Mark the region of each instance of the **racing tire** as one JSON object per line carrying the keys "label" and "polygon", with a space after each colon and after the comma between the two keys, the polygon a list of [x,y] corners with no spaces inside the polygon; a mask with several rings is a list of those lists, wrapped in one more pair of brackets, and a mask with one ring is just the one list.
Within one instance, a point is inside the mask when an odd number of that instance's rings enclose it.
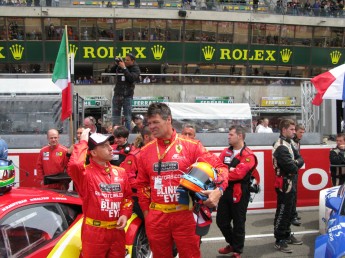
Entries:
{"label": "racing tire", "polygon": [[144,225],[141,225],[135,237],[135,240],[133,246],[132,257],[135,258],[147,258],[152,257],[152,253],[149,244],[145,229]]}

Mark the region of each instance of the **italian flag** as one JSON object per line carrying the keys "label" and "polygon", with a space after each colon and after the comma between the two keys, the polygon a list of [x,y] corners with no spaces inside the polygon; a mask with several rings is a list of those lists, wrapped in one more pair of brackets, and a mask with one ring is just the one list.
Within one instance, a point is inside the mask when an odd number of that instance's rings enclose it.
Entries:
{"label": "italian flag", "polygon": [[72,113],[72,104],[71,79],[69,63],[68,54],[68,39],[66,35],[68,30],[65,28],[59,50],[54,67],[52,79],[53,83],[57,85],[62,91],[62,104],[61,119],[62,121],[69,117]]}

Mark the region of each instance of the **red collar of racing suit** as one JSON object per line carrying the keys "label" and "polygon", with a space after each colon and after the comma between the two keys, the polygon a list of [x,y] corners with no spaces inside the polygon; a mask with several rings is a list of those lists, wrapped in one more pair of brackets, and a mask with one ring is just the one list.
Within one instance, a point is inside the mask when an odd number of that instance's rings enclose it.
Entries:
{"label": "red collar of racing suit", "polygon": [[97,168],[97,171],[102,171],[102,174],[109,174],[111,171],[111,166],[110,162],[106,162],[106,166],[103,166],[94,161],[91,157],[90,160],[90,162],[89,166],[93,166]]}
{"label": "red collar of racing suit", "polygon": [[52,150],[53,150],[58,148],[60,144],[59,143],[55,145],[52,145],[48,144],[49,149]]}
{"label": "red collar of racing suit", "polygon": [[173,142],[175,138],[177,133],[176,132],[173,128],[173,132],[170,139],[158,139],[157,137],[157,141],[158,145],[161,145],[168,146]]}

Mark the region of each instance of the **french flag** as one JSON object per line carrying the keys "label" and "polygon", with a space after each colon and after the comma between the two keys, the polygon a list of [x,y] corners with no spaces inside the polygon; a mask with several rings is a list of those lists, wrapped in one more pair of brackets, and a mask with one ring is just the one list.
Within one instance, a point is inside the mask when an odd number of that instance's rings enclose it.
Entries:
{"label": "french flag", "polygon": [[318,92],[312,102],[312,104],[319,106],[322,103],[323,99],[332,99],[345,100],[345,78],[344,80],[345,74],[345,64],[344,64],[337,67],[319,75],[310,80]]}

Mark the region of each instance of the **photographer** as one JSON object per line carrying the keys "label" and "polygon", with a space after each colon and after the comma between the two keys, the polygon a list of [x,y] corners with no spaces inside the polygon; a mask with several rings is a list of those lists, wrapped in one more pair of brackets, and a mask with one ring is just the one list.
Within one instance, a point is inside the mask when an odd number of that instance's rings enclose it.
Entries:
{"label": "photographer", "polygon": [[218,207],[216,221],[217,225],[223,234],[228,245],[218,250],[219,254],[224,254],[233,253],[232,257],[240,258],[243,251],[245,236],[245,226],[247,209],[250,198],[250,191],[258,191],[258,187],[250,186],[251,178],[253,175],[259,182],[258,173],[254,174],[253,172],[257,165],[257,159],[253,152],[247,147],[244,141],[246,132],[244,127],[238,126],[231,126],[229,129],[228,139],[230,147],[223,150],[220,157],[224,164],[228,165],[229,171],[229,177],[228,175],[229,184],[219,202]]}
{"label": "photographer", "polygon": [[135,57],[132,53],[127,53],[124,60],[120,57],[115,58],[116,65],[112,67],[111,72],[116,74],[117,79],[116,84],[114,90],[114,94],[112,102],[112,120],[113,124],[122,124],[121,116],[121,112],[122,108],[125,119],[125,125],[128,130],[130,130],[131,121],[132,105],[132,101],[136,82],[139,81],[140,69],[138,65],[135,61]]}

